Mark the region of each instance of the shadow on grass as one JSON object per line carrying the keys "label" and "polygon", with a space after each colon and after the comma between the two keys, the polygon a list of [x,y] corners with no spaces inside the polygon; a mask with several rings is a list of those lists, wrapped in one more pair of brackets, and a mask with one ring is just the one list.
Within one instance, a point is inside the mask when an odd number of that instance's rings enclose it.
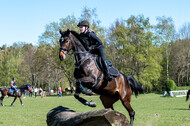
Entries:
{"label": "shadow on grass", "polygon": [[51,112],[51,115],[55,115],[61,112],[75,112],[75,111],[70,109],[66,107],[60,106],[57,107],[49,111],[50,114]]}
{"label": "shadow on grass", "polygon": [[190,109],[188,108],[174,108],[174,110],[186,110],[190,111]]}

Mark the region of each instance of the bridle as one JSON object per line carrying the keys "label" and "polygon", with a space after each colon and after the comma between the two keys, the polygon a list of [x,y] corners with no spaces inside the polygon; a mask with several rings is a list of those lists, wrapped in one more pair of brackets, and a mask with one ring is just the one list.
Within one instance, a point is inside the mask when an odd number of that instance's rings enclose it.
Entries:
{"label": "bridle", "polygon": [[[76,60],[75,67],[78,68],[79,68],[82,63],[91,57],[91,56],[88,55],[80,59],[78,59],[78,54],[88,54],[86,53],[91,54],[89,49],[89,51],[79,51],[73,50],[71,53],[70,50],[71,44],[72,42],[72,46],[76,49],[76,45],[75,44],[71,38],[71,34],[70,33],[68,37],[70,41],[68,46],[65,48],[62,47],[59,49],[60,51],[61,52],[65,55],[69,55],[74,54]],[[61,39],[64,39],[63,38],[63,36],[61,36]],[[62,41],[63,41],[63,40],[60,40]],[[65,51],[67,52],[64,52]]]}
{"label": "bridle", "polygon": [[[70,43],[69,41],[69,46],[66,48],[61,47],[59,50],[64,54],[66,55],[70,55],[74,53],[72,52],[70,52],[70,48],[72,40],[70,39],[70,35],[69,33],[69,37]],[[67,51],[67,53],[63,52],[66,51]]]}
{"label": "bridle", "polygon": [[[69,46],[66,48],[61,47],[59,50],[64,54],[67,55],[76,54],[89,53],[91,52],[89,51],[77,51],[79,52],[76,51],[70,52],[70,48],[72,41],[70,36],[71,36],[69,33],[69,37],[70,43],[69,41]],[[67,51],[67,53],[63,52],[66,51]]]}

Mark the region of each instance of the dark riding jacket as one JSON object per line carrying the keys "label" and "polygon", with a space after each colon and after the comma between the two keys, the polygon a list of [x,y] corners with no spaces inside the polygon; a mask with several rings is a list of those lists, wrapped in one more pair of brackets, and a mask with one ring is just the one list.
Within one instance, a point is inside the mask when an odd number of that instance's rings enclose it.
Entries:
{"label": "dark riding jacket", "polygon": [[83,45],[86,49],[86,50],[92,52],[90,53],[96,54],[101,57],[101,58],[104,62],[105,60],[106,62],[105,53],[104,47],[102,42],[96,35],[93,31],[89,30],[85,33],[81,33],[80,36],[79,36]]}
{"label": "dark riding jacket", "polygon": [[93,31],[89,30],[85,33],[81,33],[80,35],[80,39],[81,39],[83,43],[82,43],[85,47],[87,51],[91,50],[92,46],[94,46],[94,49],[103,48],[104,48],[104,47],[101,40],[99,39]]}
{"label": "dark riding jacket", "polygon": [[15,81],[11,81],[11,88],[14,89],[16,88],[16,82]]}

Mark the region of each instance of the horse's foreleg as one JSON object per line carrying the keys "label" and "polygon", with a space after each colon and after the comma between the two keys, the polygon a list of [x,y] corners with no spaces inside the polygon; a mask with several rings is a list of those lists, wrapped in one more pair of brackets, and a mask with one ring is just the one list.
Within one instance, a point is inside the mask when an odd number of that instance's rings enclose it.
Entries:
{"label": "horse's foreleg", "polygon": [[87,105],[91,107],[96,107],[96,104],[92,101],[89,102],[78,95],[82,92],[82,91],[80,87],[78,86],[80,86],[80,82],[78,81],[77,80],[76,87],[76,91],[74,95],[75,98],[82,103],[82,104]]}
{"label": "horse's foreleg", "polygon": [[20,102],[23,107],[24,105],[24,103],[23,105],[22,100],[20,96],[19,98]]}
{"label": "horse's foreleg", "polygon": [[86,105],[88,105],[88,101],[79,96],[79,95],[80,94],[76,93],[75,92],[74,97],[83,104]]}
{"label": "horse's foreleg", "polygon": [[93,84],[95,80],[91,77],[84,77],[79,79],[78,79],[76,83],[76,86],[81,89],[81,91],[82,93],[90,96],[94,94],[93,93],[91,89],[86,90],[81,83],[81,82],[86,83],[92,84],[91,83]]}
{"label": "horse's foreleg", "polygon": [[1,105],[4,106],[3,101],[4,97],[3,95],[0,99],[1,99]]}
{"label": "horse's foreleg", "polygon": [[12,107],[14,103],[17,98],[16,96],[11,104]]}

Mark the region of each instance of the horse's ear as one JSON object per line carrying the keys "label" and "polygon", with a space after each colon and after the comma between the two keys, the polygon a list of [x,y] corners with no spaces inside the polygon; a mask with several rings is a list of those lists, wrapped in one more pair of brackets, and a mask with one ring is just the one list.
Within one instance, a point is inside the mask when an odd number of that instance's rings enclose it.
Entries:
{"label": "horse's ear", "polygon": [[63,32],[60,28],[59,30],[59,31],[62,36]]}
{"label": "horse's ear", "polygon": [[67,29],[67,32],[70,33],[70,29]]}

